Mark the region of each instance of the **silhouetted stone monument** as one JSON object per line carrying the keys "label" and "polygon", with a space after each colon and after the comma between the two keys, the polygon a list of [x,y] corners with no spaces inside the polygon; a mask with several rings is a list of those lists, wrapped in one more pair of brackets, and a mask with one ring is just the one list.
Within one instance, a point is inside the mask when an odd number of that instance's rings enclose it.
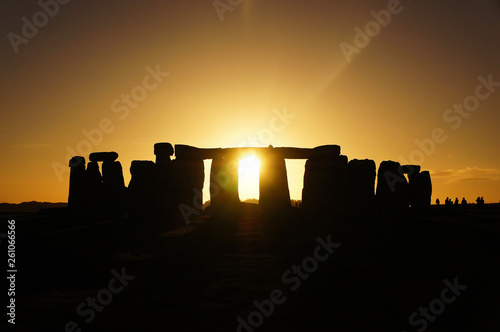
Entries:
{"label": "silhouetted stone monument", "polygon": [[289,191],[285,161],[282,154],[278,151],[274,151],[274,147],[270,146],[259,155],[260,159],[259,188],[259,203],[264,214],[273,214],[278,213],[291,207],[290,195]]}
{"label": "silhouetted stone monument", "polygon": [[[340,145],[326,145],[313,148],[273,147],[214,148],[202,149],[186,145],[175,145],[176,160],[171,160],[174,149],[170,143],[161,142],[154,145],[156,162],[133,160],[130,170],[132,177],[127,189],[124,185],[122,168],[116,152],[95,152],[90,154],[86,170],[84,157],[75,156],[70,162],[71,167],[68,206],[74,210],[86,210],[92,215],[122,215],[124,210],[124,191],[127,210],[130,216],[163,220],[176,220],[171,224],[181,223],[187,214],[199,214],[203,209],[204,159],[212,159],[210,192],[213,211],[227,207],[239,207],[238,186],[239,158],[252,153],[260,158],[259,202],[265,215],[275,216],[291,207],[285,159],[306,159],[302,197],[302,207],[308,217],[327,217],[343,213],[347,207],[351,213],[371,213],[375,207],[380,214],[405,213],[410,205],[417,210],[426,210],[430,205],[432,186],[429,171],[420,172],[419,165],[402,165],[392,161],[385,161],[380,164],[375,198],[374,191],[376,166],[373,160],[353,160],[348,163],[347,157],[340,154]],[[98,164],[103,161],[102,177]],[[185,206],[185,213],[180,209]]]}
{"label": "silhouetted stone monument", "polygon": [[409,206],[408,187],[408,183],[404,174],[402,166],[398,162],[390,161],[383,161],[380,165],[378,172],[378,176],[376,194],[377,209],[379,214],[397,214],[407,212]]}
{"label": "silhouetted stone monument", "polygon": [[347,208],[350,214],[373,214],[375,211],[375,190],[376,168],[375,161],[366,159],[364,160],[359,160],[355,159],[350,161],[347,166]]}
{"label": "silhouetted stone monument", "polygon": [[68,208],[74,212],[82,212],[85,206],[86,194],[86,188],[85,165],[85,158],[80,156],[75,156],[69,161],[70,173],[69,193],[68,198]]}

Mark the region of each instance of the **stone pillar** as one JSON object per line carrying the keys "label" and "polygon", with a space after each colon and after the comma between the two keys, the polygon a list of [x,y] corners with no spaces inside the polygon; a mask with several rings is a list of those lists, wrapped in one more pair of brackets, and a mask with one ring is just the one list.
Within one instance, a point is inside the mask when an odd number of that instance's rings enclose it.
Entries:
{"label": "stone pillar", "polygon": [[374,161],[366,159],[364,160],[359,160],[355,159],[350,161],[347,166],[347,199],[346,206],[350,214],[365,214],[372,215],[375,211],[375,189],[376,165]]}
{"label": "stone pillar", "polygon": [[68,202],[68,208],[74,212],[82,212],[85,205],[86,195],[85,164],[85,158],[80,156],[75,156],[69,161],[70,173],[69,189]]}
{"label": "stone pillar", "polygon": [[170,143],[156,143],[154,146],[154,153],[156,157],[156,175],[155,186],[157,211],[160,218],[160,229],[165,230],[174,223],[175,216],[177,212],[176,207],[177,209],[175,198],[173,172],[173,163],[170,157],[174,154],[174,149]]}
{"label": "stone pillar", "polygon": [[345,155],[336,156],[312,158],[306,161],[304,177],[304,184],[302,196],[302,202],[305,213],[311,215],[337,215],[345,212],[346,198],[347,172],[347,164],[348,160]]}
{"label": "stone pillar", "polygon": [[130,217],[137,218],[146,217],[151,218],[155,217],[156,213],[155,177],[156,168],[154,162],[150,161],[135,160],[131,162],[130,172],[132,176],[127,191],[127,207]]}
{"label": "stone pillar", "polygon": [[377,209],[379,214],[392,214],[407,213],[409,205],[408,184],[401,165],[397,162],[391,161],[383,161],[380,165],[378,172],[377,186],[376,193]]}
{"label": "stone pillar", "polygon": [[89,214],[93,216],[100,216],[102,212],[102,198],[103,194],[102,189],[102,178],[97,161],[92,161],[88,163],[87,168],[85,172],[86,184],[86,194],[87,196],[86,201]]}
{"label": "stone pillar", "polygon": [[403,173],[408,176],[408,197],[410,206],[412,210],[418,209],[418,198],[420,171],[421,167],[418,165],[403,165],[402,167]]}
{"label": "stone pillar", "polygon": [[224,169],[224,160],[221,156],[220,158],[214,158],[212,161],[210,175],[210,209],[212,212],[216,212],[220,210],[226,201],[227,194],[225,188],[229,181],[229,177],[226,173]]}
{"label": "stone pillar", "polygon": [[104,213],[109,216],[123,216],[124,212],[124,197],[125,189],[123,173],[121,163],[118,161],[113,161],[105,160],[102,165],[102,176],[103,198],[103,202]]}
{"label": "stone pillar", "polygon": [[162,142],[154,144],[154,153],[156,157],[156,165],[170,165],[171,161],[170,155],[171,157],[174,153],[174,151],[173,147],[170,143]]}
{"label": "stone pillar", "polygon": [[[120,163],[114,164],[119,155],[113,151],[111,152],[94,152],[89,155],[90,162],[88,166],[89,170],[89,186],[92,188],[88,191],[93,192],[90,198],[91,202],[89,206],[91,214],[99,216],[107,216],[118,215],[124,211],[120,208],[123,204],[124,185],[123,176]],[[98,162],[103,162],[102,177],[99,171]]]}
{"label": "stone pillar", "polygon": [[212,160],[211,172],[210,175],[210,191],[211,209],[212,213],[229,208],[236,208],[239,203],[238,187],[239,161],[237,158],[225,157],[217,157]]}
{"label": "stone pillar", "polygon": [[177,208],[181,211],[182,222],[187,223],[190,219],[186,220],[186,215],[199,214],[202,212],[203,199],[204,169],[203,159],[186,159],[178,158],[173,161],[174,165],[174,181],[178,204]]}
{"label": "stone pillar", "polygon": [[291,207],[290,196],[287,178],[287,174],[285,161],[282,155],[278,152],[274,150],[272,146],[269,146],[269,148],[259,156],[260,160],[259,191],[259,203],[264,213],[272,213],[282,211]]}
{"label": "stone pillar", "polygon": [[417,208],[425,211],[429,209],[431,205],[432,188],[432,184],[430,175],[429,171],[424,171],[418,174],[418,182],[417,201],[416,199],[417,204]]}

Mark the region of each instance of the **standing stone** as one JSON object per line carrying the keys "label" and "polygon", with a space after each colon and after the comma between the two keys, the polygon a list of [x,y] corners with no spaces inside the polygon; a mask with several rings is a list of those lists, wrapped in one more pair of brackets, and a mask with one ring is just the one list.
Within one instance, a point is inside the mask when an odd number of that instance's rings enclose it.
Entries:
{"label": "standing stone", "polygon": [[118,161],[110,161],[108,160],[103,162],[102,167],[102,177],[103,199],[103,206],[105,215],[110,216],[123,216],[124,212],[124,195],[125,189],[123,173],[121,163]]}
{"label": "standing stone", "polygon": [[224,170],[225,166],[224,160],[221,156],[220,158],[214,158],[211,163],[210,180],[210,208],[212,212],[216,212],[220,210],[226,201],[227,194],[225,188],[225,187],[229,181],[229,177]]}
{"label": "standing stone", "polygon": [[408,176],[408,197],[410,206],[412,210],[418,209],[418,198],[420,171],[421,167],[417,165],[404,165],[402,167],[403,173]]}
{"label": "standing stone", "polygon": [[429,171],[424,171],[418,174],[418,187],[416,204],[418,209],[425,211],[429,209],[431,205],[432,188],[432,184],[430,175]]}
{"label": "standing stone", "polygon": [[85,158],[80,156],[75,156],[69,161],[70,173],[69,189],[68,202],[68,208],[74,212],[81,212],[84,208],[86,196],[86,192],[85,165]]}
{"label": "standing stone", "polygon": [[347,206],[349,213],[358,214],[373,214],[375,211],[375,189],[376,165],[374,161],[366,159],[364,160],[359,160],[355,159],[350,161],[347,166]]}
{"label": "standing stone", "polygon": [[203,159],[182,159],[178,158],[173,161],[174,186],[177,198],[177,207],[180,214],[179,217],[180,218],[179,222],[183,224],[187,224],[197,215],[201,214],[203,207],[203,198],[204,170],[204,164]]}
{"label": "standing stone", "polygon": [[404,175],[403,168],[398,162],[390,161],[383,161],[380,165],[378,172],[378,176],[376,194],[377,208],[379,214],[398,214],[407,212],[409,206],[408,187],[408,183]]}
{"label": "standing stone", "polygon": [[127,191],[127,207],[130,216],[134,218],[153,218],[156,214],[155,176],[155,172],[156,170],[154,162],[151,161],[133,160],[130,167],[131,179]]}
{"label": "standing stone", "polygon": [[348,160],[346,156],[341,155],[334,157],[328,157],[312,158],[307,160],[305,165],[304,182],[302,197],[302,203],[306,214],[313,218],[320,216],[328,216],[342,214],[345,210],[346,201],[347,171],[347,164]]}
{"label": "standing stone", "polygon": [[228,157],[219,157],[213,159],[212,162],[210,177],[210,204],[212,213],[231,208],[237,208],[240,202],[238,192],[239,159]]}
{"label": "standing stone", "polygon": [[92,161],[88,163],[87,168],[85,172],[86,184],[87,206],[89,214],[93,216],[101,216],[102,210],[102,203],[103,193],[102,182],[102,178],[97,161]]}
{"label": "standing stone", "polygon": [[259,203],[264,213],[269,213],[271,214],[278,213],[291,207],[290,195],[289,191],[285,161],[282,155],[278,152],[274,150],[272,146],[268,146],[268,150],[260,154],[259,197]]}
{"label": "standing stone", "polygon": [[165,230],[174,224],[175,214],[177,213],[176,209],[175,198],[173,172],[173,163],[170,157],[174,154],[173,146],[169,143],[156,143],[154,146],[154,153],[156,156],[156,184],[155,188],[156,196],[156,203],[160,225],[159,224],[160,229]]}
{"label": "standing stone", "polygon": [[158,165],[166,163],[167,164],[171,162],[171,158],[169,157],[174,154],[174,150],[171,144],[169,143],[164,142],[160,143],[155,143],[154,146],[154,153],[156,157],[156,164]]}

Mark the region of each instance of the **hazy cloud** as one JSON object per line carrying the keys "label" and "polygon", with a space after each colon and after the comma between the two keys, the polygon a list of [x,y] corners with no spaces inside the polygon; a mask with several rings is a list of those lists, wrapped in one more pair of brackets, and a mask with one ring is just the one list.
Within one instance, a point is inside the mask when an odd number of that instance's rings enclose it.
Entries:
{"label": "hazy cloud", "polygon": [[35,149],[42,148],[46,148],[52,146],[48,144],[36,143],[25,143],[23,144],[18,144],[17,146],[21,148]]}
{"label": "hazy cloud", "polygon": [[481,181],[496,181],[500,180],[500,169],[493,169],[474,167],[468,167],[461,169],[450,169],[438,171],[432,171],[430,175],[434,178],[442,178],[447,179],[446,183],[468,182]]}

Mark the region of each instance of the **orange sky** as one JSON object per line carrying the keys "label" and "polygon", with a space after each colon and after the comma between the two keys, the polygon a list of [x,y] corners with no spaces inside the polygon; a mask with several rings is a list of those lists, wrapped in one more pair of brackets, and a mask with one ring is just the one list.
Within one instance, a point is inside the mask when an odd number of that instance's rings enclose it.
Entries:
{"label": "orange sky", "polygon": [[[2,109],[0,116],[0,202],[45,201],[67,201],[69,174],[66,156],[94,151],[118,151],[127,184],[130,179],[129,167],[132,160],[154,160],[153,143],[160,142],[194,145],[199,147],[274,146],[312,147],[327,144],[338,144],[349,158],[417,162],[432,173],[433,198],[465,197],[470,201],[481,195],[488,202],[500,202],[500,175],[499,134],[500,79],[500,2],[491,0],[467,1],[358,1],[243,1],[237,5],[229,5],[227,0],[215,1],[71,1],[56,8],[54,0],[46,0],[53,17],[38,13],[43,9],[37,1],[11,1],[0,4],[3,39],[1,43],[0,98]],[[287,161],[291,198],[300,200],[304,161]],[[34,14],[39,26],[36,33],[25,27],[23,32],[25,21],[32,23]],[[256,196],[256,184],[240,195],[242,199]],[[368,25],[369,42],[355,31],[365,32]],[[386,20],[374,24],[375,16]],[[342,49],[352,51],[347,58]],[[84,132],[93,133],[91,141]]]}

